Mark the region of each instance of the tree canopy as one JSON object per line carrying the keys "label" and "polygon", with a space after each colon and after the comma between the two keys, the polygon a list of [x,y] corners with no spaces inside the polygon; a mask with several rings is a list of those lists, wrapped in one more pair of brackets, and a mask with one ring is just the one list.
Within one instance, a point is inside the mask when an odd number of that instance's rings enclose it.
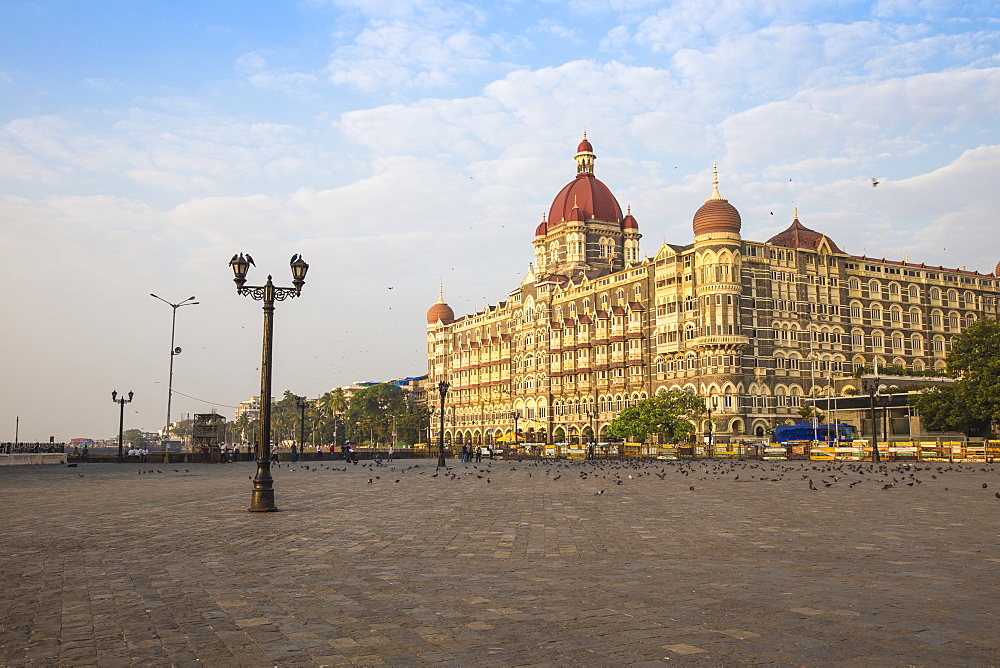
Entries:
{"label": "tree canopy", "polygon": [[382,383],[362,389],[352,395],[344,417],[345,428],[348,438],[361,442],[371,442],[387,444],[392,442],[394,430],[397,442],[411,444],[419,440],[420,430],[427,426],[427,409],[423,407],[409,407],[404,389],[390,383]]}
{"label": "tree canopy", "polygon": [[953,338],[951,351],[947,357],[947,375],[957,380],[953,384],[928,388],[913,401],[925,428],[935,431],[959,431],[971,436],[988,436],[1000,421],[1000,323],[995,318],[975,323]]}
{"label": "tree canopy", "polygon": [[661,442],[690,439],[696,432],[695,422],[705,415],[705,402],[703,398],[677,390],[662,392],[654,397],[643,400],[621,411],[619,415],[608,427],[609,435],[643,443],[653,434],[658,435]]}

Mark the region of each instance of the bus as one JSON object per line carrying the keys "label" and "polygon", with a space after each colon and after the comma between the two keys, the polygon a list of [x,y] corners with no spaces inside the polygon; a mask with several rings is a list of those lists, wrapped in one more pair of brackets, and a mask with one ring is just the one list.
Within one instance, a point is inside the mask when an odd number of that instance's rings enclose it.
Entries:
{"label": "bus", "polygon": [[820,441],[830,443],[842,441],[854,441],[857,437],[857,428],[847,424],[828,424],[799,423],[791,425],[780,425],[774,428],[773,442],[785,444],[791,441]]}

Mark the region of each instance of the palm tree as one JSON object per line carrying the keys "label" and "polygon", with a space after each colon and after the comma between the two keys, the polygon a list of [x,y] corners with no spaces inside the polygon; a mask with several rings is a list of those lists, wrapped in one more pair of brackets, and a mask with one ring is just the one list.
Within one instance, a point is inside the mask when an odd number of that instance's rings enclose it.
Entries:
{"label": "palm tree", "polygon": [[804,421],[810,421],[813,417],[817,418],[818,422],[824,422],[826,417],[824,412],[814,406],[806,406],[804,405],[799,407],[798,413]]}
{"label": "palm tree", "polygon": [[332,441],[336,446],[338,438],[338,422],[343,414],[346,412],[349,404],[347,397],[340,387],[334,390],[326,393],[319,399],[319,407],[321,415],[325,421],[329,421],[333,429]]}

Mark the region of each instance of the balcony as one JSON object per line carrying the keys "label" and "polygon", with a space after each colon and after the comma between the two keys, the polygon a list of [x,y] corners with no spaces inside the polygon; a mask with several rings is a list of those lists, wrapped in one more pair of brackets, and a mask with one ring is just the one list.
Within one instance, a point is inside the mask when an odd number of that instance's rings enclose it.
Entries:
{"label": "balcony", "polygon": [[750,342],[748,337],[739,335],[709,335],[696,337],[687,342],[689,347],[702,347],[719,346],[723,347],[730,346],[747,346]]}

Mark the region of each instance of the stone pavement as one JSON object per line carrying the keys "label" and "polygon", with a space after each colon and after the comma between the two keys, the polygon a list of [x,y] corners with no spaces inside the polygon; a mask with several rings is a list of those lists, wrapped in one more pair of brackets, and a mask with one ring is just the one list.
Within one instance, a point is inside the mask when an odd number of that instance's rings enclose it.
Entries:
{"label": "stone pavement", "polygon": [[435,473],[435,460],[404,460],[379,469],[333,462],[284,465],[274,471],[278,513],[248,513],[254,464],[88,464],[79,466],[13,467],[0,470],[3,548],[0,552],[0,665],[126,666],[447,665],[465,666],[690,664],[875,665],[997,665],[1000,661],[998,518],[1000,514],[1000,465],[890,464],[883,475],[863,466],[803,462],[654,464],[487,462],[465,465],[449,460],[451,474]]}

